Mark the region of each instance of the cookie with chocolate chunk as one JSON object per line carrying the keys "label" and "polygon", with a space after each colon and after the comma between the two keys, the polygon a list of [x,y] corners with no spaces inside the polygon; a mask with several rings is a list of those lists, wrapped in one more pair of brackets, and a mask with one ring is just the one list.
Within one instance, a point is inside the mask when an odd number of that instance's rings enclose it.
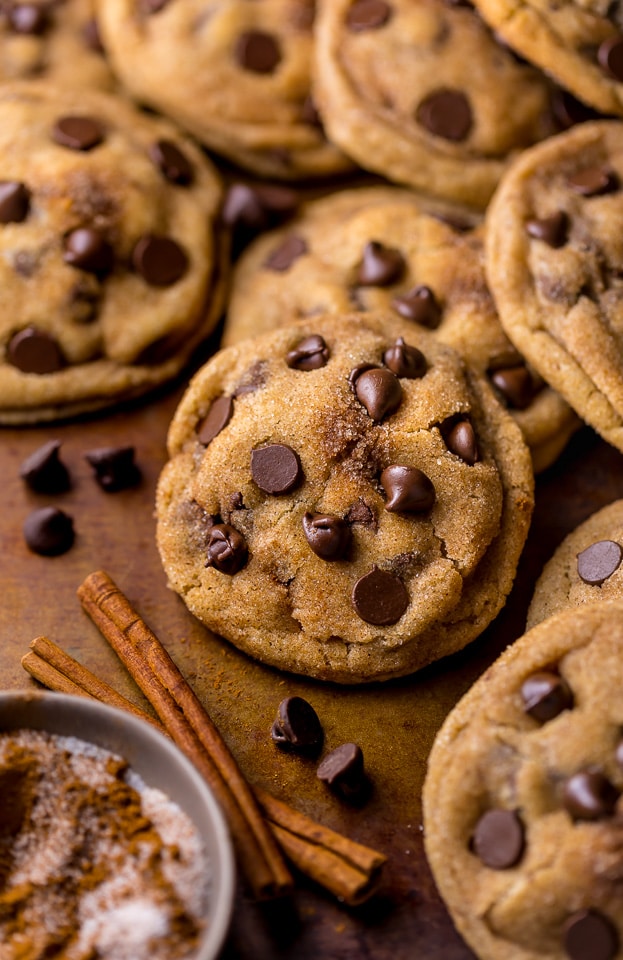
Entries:
{"label": "cookie with chocolate chunk", "polygon": [[580,421],[568,405],[535,374],[513,347],[501,327],[484,275],[483,232],[476,218],[448,206],[426,203],[409,190],[387,186],[346,190],[306,204],[299,217],[284,228],[262,236],[245,252],[235,269],[222,342],[226,346],[298,318],[325,311],[338,312],[383,310],[415,327],[433,330],[438,339],[459,350],[473,367],[486,378],[519,425],[532,452],[535,469],[540,470],[553,462]]}
{"label": "cookie with chocolate chunk", "polygon": [[96,409],[136,396],[176,376],[217,320],[222,300],[213,230],[221,195],[220,181],[214,169],[193,143],[170,123],[142,113],[126,102],[109,94],[24,81],[0,87],[0,424],[38,422]]}
{"label": "cookie with chocolate chunk", "polygon": [[470,5],[439,0],[325,0],[319,4],[316,33],[315,75],[317,104],[331,139],[362,166],[398,183],[477,208],[485,207],[509,157],[555,130],[551,105],[551,84],[540,72],[520,61],[494,37]]}
{"label": "cookie with chocolate chunk", "polygon": [[510,589],[532,510],[533,478],[529,454],[516,425],[475,372],[466,369],[459,355],[426,332],[385,315],[319,315],[219,351],[194,377],[173,418],[168,437],[169,460],[159,479],[157,499],[157,541],[169,583],[200,620],[252,656],[283,669],[344,683],[379,680],[406,674],[471,642],[496,615]]}
{"label": "cookie with chocolate chunk", "polygon": [[459,932],[482,960],[616,960],[623,950],[623,920],[620,885],[623,868],[623,717],[621,651],[623,644],[623,602],[612,601],[575,608],[545,620],[510,646],[452,710],[434,741],[423,792],[425,848],[437,885]]}
{"label": "cookie with chocolate chunk", "polygon": [[578,126],[528,150],[510,168],[496,192],[487,214],[487,277],[503,325],[510,339],[537,371],[606,441],[623,450],[623,332],[621,326],[621,306],[623,302],[623,251],[619,226],[623,211],[623,121],[596,121]]}
{"label": "cookie with chocolate chunk", "polygon": [[325,136],[311,94],[312,29],[315,4],[310,0],[262,0],[261,4],[240,0],[220,0],[206,5],[205,0],[162,0],[139,3],[134,0],[99,0],[98,15],[104,43],[118,76],[136,99],[173,118],[206,146],[254,173],[285,180],[328,175],[352,169],[353,165]]}

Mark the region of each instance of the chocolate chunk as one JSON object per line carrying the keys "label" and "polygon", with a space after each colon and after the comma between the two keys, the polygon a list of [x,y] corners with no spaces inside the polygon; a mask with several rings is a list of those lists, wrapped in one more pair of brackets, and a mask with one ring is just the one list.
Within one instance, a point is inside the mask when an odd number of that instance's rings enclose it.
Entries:
{"label": "chocolate chunk", "polygon": [[39,330],[32,325],[18,332],[11,337],[7,347],[7,361],[24,373],[46,374],[55,372],[65,367],[65,359],[59,345],[55,339],[44,331]]}
{"label": "chocolate chunk", "polygon": [[407,344],[403,337],[399,337],[393,345],[383,353],[383,362],[396,376],[408,379],[417,379],[423,377],[427,370],[427,363],[423,353],[417,348]]}
{"label": "chocolate chunk", "polygon": [[212,566],[220,572],[229,575],[235,574],[245,566],[248,558],[248,549],[245,539],[237,529],[228,524],[216,524],[210,528],[207,552],[206,568]]}
{"label": "chocolate chunk", "polygon": [[600,585],[617,570],[623,557],[623,552],[621,547],[617,542],[609,540],[601,540],[592,544],[577,555],[577,566],[578,574],[584,582],[590,585]]}
{"label": "chocolate chunk", "polygon": [[491,371],[489,375],[492,382],[507,403],[511,408],[521,410],[525,409],[530,405],[538,391],[530,372],[525,365],[520,365]]}
{"label": "chocolate chunk", "polygon": [[619,936],[614,924],[604,915],[592,909],[578,911],[568,918],[565,924],[564,933],[564,948],[570,960],[613,960],[619,949]]}
{"label": "chocolate chunk", "polygon": [[418,285],[405,294],[396,296],[392,299],[391,306],[403,317],[429,329],[436,329],[440,324],[442,317],[442,311],[432,290],[427,285]]}
{"label": "chocolate chunk", "polygon": [[11,27],[16,33],[32,35],[38,35],[44,32],[49,23],[48,12],[46,8],[33,3],[19,3],[13,6],[9,6],[7,13],[8,19]]}
{"label": "chocolate chunk", "polygon": [[363,754],[360,747],[354,743],[345,743],[328,753],[320,764],[317,770],[317,777],[334,791],[347,799],[356,798],[360,795],[365,783],[364,763]]}
{"label": "chocolate chunk", "polygon": [[31,489],[39,493],[56,494],[67,491],[71,486],[69,471],[58,455],[62,444],[57,440],[50,440],[37,449],[22,462],[20,469],[20,476]]}
{"label": "chocolate chunk", "polygon": [[419,513],[429,511],[435,502],[435,490],[430,478],[418,468],[401,465],[391,465],[383,470],[380,477],[381,484],[389,499],[384,506],[386,510],[392,512],[414,512]]}
{"label": "chocolate chunk", "polygon": [[32,552],[45,556],[56,556],[67,552],[73,544],[75,537],[72,518],[63,511],[53,507],[45,507],[32,511],[24,521],[23,532],[26,543]]}
{"label": "chocolate chunk", "polygon": [[465,140],[471,131],[473,120],[471,107],[468,99],[460,90],[440,89],[430,93],[419,105],[416,111],[416,121],[433,135],[452,141],[457,142]]}
{"label": "chocolate chunk", "polygon": [[583,196],[588,197],[605,194],[616,191],[619,186],[618,178],[615,172],[604,167],[599,167],[595,166],[580,171],[572,175],[568,176],[567,181],[570,188],[575,192]]}
{"label": "chocolate chunk", "polygon": [[264,264],[265,267],[276,272],[286,272],[290,267],[298,258],[306,253],[308,249],[306,241],[301,237],[295,234],[290,234],[267,258]]}
{"label": "chocolate chunk", "polygon": [[104,275],[112,270],[114,259],[113,248],[99,229],[91,228],[79,228],[72,231],[65,236],[63,258],[64,262],[78,269],[98,275]]}
{"label": "chocolate chunk", "polygon": [[388,286],[400,279],[405,269],[405,261],[402,255],[398,250],[387,247],[376,241],[370,241],[364,248],[362,260],[357,275],[357,284],[364,286]]}
{"label": "chocolate chunk", "polygon": [[395,374],[388,370],[381,368],[374,368],[362,371],[354,383],[354,390],[357,397],[373,420],[380,422],[385,416],[394,412],[400,405],[402,398],[402,389],[399,381]]}
{"label": "chocolate chunk", "polygon": [[566,243],[568,227],[568,217],[564,211],[559,211],[548,217],[540,219],[532,219],[526,222],[526,231],[528,235],[545,243],[552,248],[560,248]]}
{"label": "chocolate chunk", "polygon": [[343,559],[351,546],[352,535],[348,524],[342,517],[306,512],[303,517],[303,528],[306,539],[313,552],[322,559],[328,561]]}
{"label": "chocolate chunk", "polygon": [[623,37],[619,35],[608,38],[601,43],[597,51],[597,61],[607,75],[620,82],[623,81]]}
{"label": "chocolate chunk", "polygon": [[163,287],[170,286],[179,280],[186,272],[188,268],[188,258],[184,250],[172,239],[166,236],[144,235],[135,245],[132,255],[132,261],[135,269],[150,286]]}
{"label": "chocolate chunk", "polygon": [[265,74],[272,73],[281,61],[281,52],[279,44],[273,35],[262,31],[255,30],[242,33],[238,38],[234,50],[235,59],[242,68],[256,73]]}
{"label": "chocolate chunk", "polygon": [[492,809],[485,812],[477,822],[472,838],[472,849],[484,865],[494,869],[504,869],[509,868],[517,864],[523,854],[525,841],[523,823],[516,812],[502,809]]}
{"label": "chocolate chunk", "polygon": [[279,705],[277,718],[274,723],[271,730],[271,737],[276,744],[284,749],[299,750],[305,752],[316,752],[322,745],[324,734],[318,715],[312,706],[303,697],[294,696],[283,699]]}
{"label": "chocolate chunk", "polygon": [[378,525],[374,510],[360,497],[349,509],[345,518],[350,525],[358,524],[376,529]]}
{"label": "chocolate chunk", "polygon": [[562,711],[573,707],[573,693],[564,678],[555,673],[546,670],[536,672],[527,677],[521,687],[521,695],[525,712],[543,724],[559,715]]}
{"label": "chocolate chunk", "polygon": [[228,423],[233,413],[234,405],[233,398],[221,395],[213,401],[205,417],[199,421],[196,428],[196,432],[199,442],[206,446],[221,432]]}
{"label": "chocolate chunk", "polygon": [[148,152],[151,160],[160,170],[164,177],[172,183],[185,186],[192,183],[194,174],[193,166],[179,147],[172,141],[165,139],[160,139],[151,145]]}
{"label": "chocolate chunk", "polygon": [[135,452],[133,446],[123,446],[121,447],[108,447],[91,450],[84,455],[86,460],[94,470],[96,482],[107,492],[116,492],[137,485],[141,479],[141,472],[134,460]]}
{"label": "chocolate chunk", "polygon": [[378,28],[382,26],[390,19],[392,12],[391,5],[383,0],[356,0],[347,12],[346,25],[351,32],[360,32]]}
{"label": "chocolate chunk", "polygon": [[382,626],[394,624],[402,617],[409,604],[409,596],[405,586],[401,579],[374,566],[371,571],[358,579],[353,588],[352,595],[352,602],[356,612],[363,621],[376,626]]}
{"label": "chocolate chunk", "polygon": [[73,115],[59,118],[54,127],[52,133],[53,139],[59,144],[74,150],[87,151],[98,145],[104,139],[104,129],[99,122],[89,117]]}
{"label": "chocolate chunk", "polygon": [[19,181],[0,181],[0,223],[21,222],[27,217],[30,204],[30,192],[26,186]]}
{"label": "chocolate chunk", "polygon": [[284,444],[270,444],[253,450],[251,454],[251,471],[254,481],[262,491],[271,495],[285,494],[297,487],[305,479],[298,454],[290,447]]}
{"label": "chocolate chunk", "polygon": [[450,429],[444,434],[444,438],[446,445],[450,451],[459,457],[469,465],[475,464],[479,459],[479,453],[478,446],[474,429],[470,421],[465,419],[454,423]]}
{"label": "chocolate chunk", "polygon": [[82,32],[83,39],[87,47],[94,52],[101,54],[105,53],[105,49],[102,41],[97,19],[92,16],[84,25]]}
{"label": "chocolate chunk", "polygon": [[289,367],[303,371],[315,370],[324,367],[327,363],[330,355],[330,351],[322,337],[318,335],[312,335],[303,339],[297,343],[296,347],[289,351],[286,357],[286,362]]}
{"label": "chocolate chunk", "polygon": [[566,781],[563,791],[563,802],[566,809],[574,819],[591,821],[605,818],[610,816],[614,813],[619,794],[617,790],[604,774],[596,770],[587,770],[576,773]]}

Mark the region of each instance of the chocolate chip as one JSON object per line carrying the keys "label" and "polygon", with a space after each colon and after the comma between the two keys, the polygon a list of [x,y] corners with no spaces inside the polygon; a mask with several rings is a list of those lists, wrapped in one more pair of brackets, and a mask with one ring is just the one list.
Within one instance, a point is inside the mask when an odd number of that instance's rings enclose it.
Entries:
{"label": "chocolate chip", "polygon": [[294,214],[298,204],[298,195],[294,190],[281,186],[266,184],[249,185],[242,183],[233,183],[227,190],[223,204],[221,215],[222,222],[230,228],[248,234],[248,238],[285,220]]}
{"label": "chocolate chip", "polygon": [[378,523],[373,508],[360,497],[349,509],[346,515],[347,522],[352,525],[357,524],[368,527],[377,528]]}
{"label": "chocolate chip", "polygon": [[365,783],[364,764],[363,754],[360,747],[354,743],[345,743],[328,753],[317,769],[317,777],[331,789],[345,798],[354,798],[358,797]]}
{"label": "chocolate chip", "polygon": [[214,566],[219,572],[229,575],[235,574],[245,566],[248,558],[248,549],[245,539],[237,529],[228,524],[216,524],[210,529],[207,550],[207,556],[206,567]]}
{"label": "chocolate chip", "polygon": [[344,558],[350,547],[352,536],[348,523],[342,517],[306,512],[303,517],[303,531],[309,546],[316,555],[327,561],[338,560]]}
{"label": "chocolate chip", "polygon": [[606,194],[617,190],[619,185],[618,178],[615,172],[604,167],[599,167],[595,166],[580,171],[568,177],[567,180],[569,187],[575,192],[585,197],[589,197]]}
{"label": "chocolate chip", "polygon": [[39,493],[56,494],[67,491],[71,485],[69,472],[59,456],[61,444],[59,440],[50,440],[37,449],[22,462],[20,469],[20,476],[31,489]]}
{"label": "chocolate chip", "polygon": [[199,442],[206,446],[221,432],[228,423],[233,413],[234,405],[233,398],[221,395],[213,401],[205,417],[199,421],[196,427],[196,432]]}
{"label": "chocolate chip", "polygon": [[96,18],[92,16],[84,25],[82,32],[83,39],[87,47],[94,52],[101,54],[105,52],[100,33],[98,23]]}
{"label": "chocolate chip", "polygon": [[25,373],[46,374],[55,372],[65,367],[65,360],[61,348],[53,337],[33,326],[29,326],[13,335],[7,346],[7,358],[9,363]]}
{"label": "chocolate chip", "polygon": [[8,8],[8,18],[10,25],[14,31],[21,34],[36,35],[43,33],[48,25],[48,13],[46,8],[32,3],[22,3]]}
{"label": "chocolate chip", "polygon": [[188,258],[185,252],[173,239],[163,236],[145,235],[137,242],[132,254],[132,261],[135,269],[149,285],[159,287],[170,286],[179,280],[186,272],[188,268]]}
{"label": "chocolate chip", "polygon": [[516,812],[502,809],[492,809],[485,812],[477,822],[472,838],[472,847],[474,852],[483,864],[493,869],[505,869],[514,866],[520,859],[523,853],[525,841],[523,823]]}
{"label": "chocolate chip", "polygon": [[89,117],[73,115],[59,118],[54,127],[52,133],[53,139],[59,144],[74,150],[87,151],[98,145],[104,139],[104,130],[99,122]]}
{"label": "chocolate chip", "polygon": [[608,38],[601,43],[597,51],[597,61],[606,74],[618,81],[623,81],[623,37],[619,35]]}
{"label": "chocolate chip", "polygon": [[431,133],[437,136],[451,141],[458,142],[465,140],[471,131],[473,120],[471,107],[468,99],[460,90],[440,89],[429,94],[419,105],[416,111],[416,119],[418,123]]}
{"label": "chocolate chip", "polygon": [[562,711],[573,707],[573,693],[564,678],[555,673],[548,671],[538,671],[526,678],[521,687],[521,695],[525,712],[543,724],[559,715]]}
{"label": "chocolate chip", "polygon": [[422,378],[427,370],[427,363],[423,353],[417,348],[406,343],[403,337],[399,337],[393,345],[383,353],[383,363],[399,378],[414,379]]}
{"label": "chocolate chip", "polygon": [[277,718],[274,723],[271,730],[271,737],[276,744],[284,749],[299,750],[305,752],[315,752],[321,747],[324,735],[320,721],[314,708],[303,697],[294,696],[283,699],[279,705]]}
{"label": "chocolate chip", "polygon": [[286,272],[290,267],[298,258],[306,253],[308,249],[306,241],[301,237],[295,234],[290,234],[267,258],[264,264],[265,267],[276,272]]}
{"label": "chocolate chip", "polygon": [[234,52],[236,60],[241,67],[250,71],[262,74],[272,73],[281,61],[281,52],[279,44],[273,35],[262,31],[246,31],[239,36],[235,45]]}
{"label": "chocolate chip", "polygon": [[402,255],[398,250],[387,247],[376,241],[370,241],[364,248],[362,260],[357,275],[357,284],[364,286],[388,286],[400,279],[405,269],[405,261]]}
{"label": "chocolate chip", "polygon": [[602,772],[595,770],[585,770],[573,775],[566,781],[563,791],[563,802],[566,809],[574,819],[591,821],[605,818],[610,816],[614,813],[618,797],[618,792],[614,786]]}
{"label": "chocolate chip", "polygon": [[235,397],[255,392],[265,386],[268,378],[268,366],[266,360],[259,360],[246,370],[234,391],[234,397]]}
{"label": "chocolate chip", "polygon": [[479,451],[474,428],[469,420],[459,420],[444,434],[444,438],[446,445],[450,451],[459,457],[469,465],[475,464],[479,459]]}
{"label": "chocolate chip", "polygon": [[619,938],[617,930],[609,919],[594,909],[585,909],[578,911],[568,918],[565,924],[564,933],[564,948],[570,960],[613,960],[619,949]]}
{"label": "chocolate chip", "polygon": [[392,300],[391,305],[400,315],[429,329],[436,329],[441,322],[442,312],[440,307],[432,290],[427,285],[418,285],[405,294],[395,296]]}
{"label": "chocolate chip", "polygon": [[289,367],[303,371],[315,370],[324,367],[327,363],[330,355],[330,351],[322,337],[318,335],[312,335],[300,340],[293,349],[289,351],[286,357],[286,362]]}
{"label": "chocolate chip", "polygon": [[114,255],[112,247],[100,230],[91,227],[87,228],[78,228],[65,235],[63,258],[64,262],[78,269],[98,275],[104,275],[112,269],[114,261]]}
{"label": "chocolate chip", "polygon": [[525,365],[509,367],[492,371],[489,375],[492,382],[507,403],[511,408],[521,410],[525,409],[530,405],[538,391],[535,387],[535,383],[530,372]]}
{"label": "chocolate chip", "polygon": [[609,540],[601,540],[592,544],[577,555],[577,566],[578,574],[585,583],[592,585],[600,585],[617,570],[623,557],[623,551],[619,543]]}
{"label": "chocolate chip", "polygon": [[592,108],[578,100],[570,93],[560,88],[554,89],[552,104],[552,110],[555,118],[560,126],[565,129],[572,127],[576,124],[599,118],[600,114]]}
{"label": "chocolate chip", "polygon": [[28,214],[30,203],[30,192],[24,184],[18,181],[0,181],[0,223],[21,222],[25,219]]}
{"label": "chocolate chip", "polygon": [[350,31],[355,32],[366,31],[372,29],[376,29],[382,26],[389,20],[392,13],[392,9],[390,5],[382,0],[355,0],[347,13],[346,20],[346,24]]}
{"label": "chocolate chip", "polygon": [[194,174],[193,166],[182,151],[174,142],[164,139],[160,139],[149,147],[149,156],[152,161],[160,170],[166,179],[173,183],[186,186],[192,183]]}
{"label": "chocolate chip", "polygon": [[357,398],[365,408],[372,419],[379,423],[387,415],[393,413],[400,405],[402,398],[402,388],[396,375],[389,370],[381,368],[374,368],[362,371],[354,383],[354,390]]}
{"label": "chocolate chip", "polygon": [[429,511],[435,502],[435,490],[430,478],[418,468],[401,465],[391,465],[383,470],[380,477],[381,484],[386,494],[389,498],[385,505],[386,510],[392,512],[414,512],[419,513]]}
{"label": "chocolate chip", "polygon": [[304,478],[302,467],[297,453],[290,446],[283,444],[270,444],[266,446],[254,449],[251,454],[251,471],[254,481],[261,490],[271,495],[286,494],[301,484]]}
{"label": "chocolate chip", "polygon": [[358,579],[353,588],[352,595],[352,602],[356,612],[363,621],[376,626],[382,626],[394,624],[402,617],[409,604],[409,596],[405,586],[400,578],[373,566],[371,571]]}
{"label": "chocolate chip", "polygon": [[56,556],[67,552],[73,544],[75,537],[72,518],[63,511],[53,507],[45,507],[32,511],[24,522],[23,532],[26,543],[32,552],[45,556]]}
{"label": "chocolate chip", "polygon": [[566,243],[568,227],[568,217],[564,211],[559,211],[548,217],[540,219],[532,219],[526,222],[526,231],[528,235],[545,243],[552,248],[560,248]]}
{"label": "chocolate chip", "polygon": [[116,492],[137,485],[141,479],[141,472],[134,461],[135,449],[131,446],[97,448],[84,454],[85,458],[95,472],[95,478],[99,485],[107,492]]}

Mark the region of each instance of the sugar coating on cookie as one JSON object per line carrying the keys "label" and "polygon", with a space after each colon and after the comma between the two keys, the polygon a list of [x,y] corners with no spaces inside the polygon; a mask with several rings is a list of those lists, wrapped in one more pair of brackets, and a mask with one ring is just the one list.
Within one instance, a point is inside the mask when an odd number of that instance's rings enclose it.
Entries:
{"label": "sugar coating on cookie", "polygon": [[170,457],[157,486],[158,545],[168,579],[193,613],[209,627],[260,660],[288,670],[345,683],[383,679],[410,672],[469,643],[495,617],[510,588],[531,515],[533,479],[529,453],[513,420],[453,350],[391,318],[323,315],[220,351],[194,377],[174,416],[167,439]]}

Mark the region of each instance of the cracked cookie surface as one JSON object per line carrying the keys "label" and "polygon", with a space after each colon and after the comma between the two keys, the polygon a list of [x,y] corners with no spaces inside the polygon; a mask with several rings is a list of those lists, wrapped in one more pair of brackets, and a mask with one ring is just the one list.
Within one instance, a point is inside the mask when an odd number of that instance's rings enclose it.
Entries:
{"label": "cracked cookie surface", "polygon": [[199,619],[251,655],[280,668],[345,683],[384,679],[405,674],[466,645],[495,617],[510,588],[531,517],[533,480],[530,456],[516,425],[475,373],[466,370],[460,356],[425,332],[377,314],[368,317],[320,315],[220,351],[194,377],[173,418],[168,437],[169,460],[159,480],[157,499],[157,541],[169,582]]}

